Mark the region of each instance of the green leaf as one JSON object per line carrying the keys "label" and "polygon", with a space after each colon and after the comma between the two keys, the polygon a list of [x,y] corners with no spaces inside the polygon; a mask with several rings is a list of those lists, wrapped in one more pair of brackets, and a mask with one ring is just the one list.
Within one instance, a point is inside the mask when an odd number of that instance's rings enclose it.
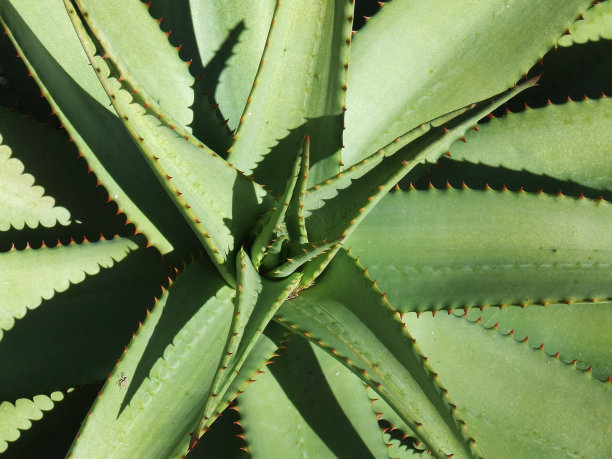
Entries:
{"label": "green leaf", "polygon": [[[8,291],[13,293],[6,303],[7,287],[2,285],[3,298],[0,302],[0,309],[10,306],[21,296],[31,299],[35,304],[41,303],[36,290],[50,282],[52,268],[59,273],[66,272],[77,264],[73,259],[89,254],[93,259],[82,263],[92,275],[73,273],[72,281],[84,279],[76,284],[64,279],[62,292],[55,292],[51,287],[40,305],[27,311],[21,306],[24,316],[16,320],[9,330],[4,331],[0,345],[0,400],[10,400],[82,385],[105,379],[135,330],[146,315],[146,308],[151,306],[168,274],[167,269],[159,260],[159,253],[153,248],[141,248],[128,253],[119,263],[108,257],[109,268],[100,268],[93,257],[98,249],[81,244],[81,254],[78,246],[62,247],[17,253],[33,265],[26,276],[13,284]],[[98,242],[89,246],[99,245],[110,254],[110,248],[103,248],[107,242]],[[65,252],[62,256],[50,255],[51,251]],[[57,263],[61,258],[68,259],[65,266]],[[15,266],[17,273],[22,272],[18,262]],[[4,266],[4,253],[0,258],[0,265]],[[28,289],[32,290],[34,295],[24,293]],[[72,431],[66,450],[72,440]]]}
{"label": "green leaf", "polygon": [[273,358],[278,356],[277,351],[284,346],[284,341],[288,333],[287,330],[274,322],[270,322],[256,340],[252,348],[247,354],[238,372],[225,392],[221,400],[216,405],[216,417],[220,416],[235,398],[240,395],[248,384],[252,383],[255,377],[263,371],[262,368],[273,363]]}
{"label": "green leaf", "polygon": [[[190,65],[191,74],[201,78],[194,94],[196,105],[198,101],[198,91],[212,91],[214,98],[219,105],[220,112],[228,121],[228,125],[231,130],[235,129],[242,114],[259,65],[268,33],[276,2],[272,0],[263,0],[244,2],[240,0],[228,0],[221,2],[206,0],[191,1],[188,8],[181,8],[172,0],[154,0],[150,9],[156,17],[162,18],[162,28],[170,32],[170,40],[177,46],[181,45],[180,54],[187,59],[193,60]],[[198,122],[198,104],[194,108],[194,123]],[[219,130],[219,123],[210,126],[211,130]],[[195,135],[206,140],[198,135],[198,125],[193,125]]]}
{"label": "green leaf", "polygon": [[[131,229],[127,227],[125,217],[110,198],[64,131],[54,129],[52,121],[44,125],[36,119],[36,115],[22,115],[18,109],[0,109],[0,132],[3,144],[0,148],[2,183],[12,186],[3,188],[0,222],[3,231],[8,228],[2,224],[14,213],[20,214],[18,221],[29,227],[25,220],[34,217],[30,224],[36,223],[37,203],[43,205],[41,217],[47,213],[50,218],[46,223],[55,222],[58,216],[63,216],[60,220],[63,224],[44,229],[40,225],[34,230],[16,231],[10,229],[1,236],[21,247],[27,242],[31,245],[39,245],[42,239],[48,244],[56,244],[58,239],[67,244],[71,237],[80,241],[85,236],[95,238],[101,233],[108,235],[117,234],[126,235]],[[29,196],[35,202],[22,202]],[[4,46],[11,44],[6,36]],[[37,186],[28,186],[32,179]],[[35,200],[42,192],[44,197]],[[18,62],[26,72],[25,66]],[[41,105],[48,103],[40,100]],[[6,158],[7,151],[11,159]],[[17,228],[24,228],[20,223]]]}
{"label": "green leaf", "polygon": [[[197,242],[186,224],[181,223],[180,215],[146,164],[134,143],[112,109],[108,107],[108,97],[105,93],[88,61],[64,7],[60,2],[52,2],[45,6],[45,14],[40,14],[40,3],[35,0],[11,0],[0,3],[0,19],[38,85],[86,160],[111,197],[142,233],[165,254],[181,246],[183,258],[185,249],[189,252]],[[137,175],[140,180],[132,180]]]}
{"label": "green leaf", "polygon": [[278,266],[282,261],[282,256],[284,256],[285,247],[286,247],[288,239],[285,234],[280,234],[276,239],[272,240],[270,244],[266,249],[266,251],[261,263],[261,269],[266,270],[270,270]]}
{"label": "green leaf", "polygon": [[300,279],[300,273],[277,282],[273,282],[260,278],[252,263],[242,248],[238,254],[237,262],[238,282],[234,305],[233,318],[223,355],[211,386],[209,397],[203,412],[203,417],[198,426],[197,435],[193,437],[192,444],[203,433],[203,429],[214,421],[213,415],[219,407],[218,401],[222,399],[238,373],[257,340],[287,296],[293,291]]}
{"label": "green leaf", "polygon": [[209,260],[203,257],[186,268],[172,285],[162,296],[132,340],[117,367],[113,370],[71,450],[74,457],[110,456],[136,457],[143,456],[164,458],[186,454],[189,443],[189,435],[195,428],[205,404],[214,375],[223,352],[231,321],[234,290],[227,286]]}
{"label": "green leaf", "polygon": [[475,101],[484,99],[511,86],[540,58],[551,48],[563,33],[590,4],[590,0],[573,0],[560,3],[555,0],[534,1],[528,0],[458,1],[450,0],[419,0],[407,2],[396,1],[386,3],[381,9],[354,38],[349,73],[346,124],[342,157],[346,166],[354,164],[391,141],[403,132],[425,121]]}
{"label": "green leaf", "polygon": [[612,296],[608,280],[612,272],[610,261],[612,243],[607,234],[612,220],[612,206],[606,202],[560,196],[535,195],[522,192],[457,190],[439,190],[399,192],[388,194],[344,244],[352,249],[393,305],[403,312],[507,304],[526,304],[595,298],[603,299]]}
{"label": "green leaf", "polygon": [[612,190],[612,167],[610,167],[609,152],[612,147],[612,134],[609,128],[612,122],[612,99],[603,98],[599,100],[587,100],[575,103],[571,102],[560,105],[551,105],[538,109],[531,109],[491,120],[466,134],[466,142],[457,142],[449,149],[453,160],[484,164],[490,166],[500,166],[517,171],[525,170],[532,173],[545,175],[566,181],[576,182],[584,186],[600,189]]}
{"label": "green leaf", "polygon": [[[485,101],[445,115],[408,132],[377,152],[361,166],[348,171],[349,180],[343,179],[344,172],[323,184],[307,195],[306,206],[311,213],[307,223],[307,228],[311,238],[332,239],[348,236],[387,193],[390,189],[421,161],[435,159],[447,151],[453,141],[459,138],[483,116],[521,91],[534,85],[538,79],[533,79],[501,95],[499,99],[491,103]],[[337,248],[309,262],[305,269],[301,284],[305,285],[317,277],[335,254]],[[446,120],[452,120],[445,126],[440,126]]]}
{"label": "green leaf", "polygon": [[[259,267],[267,249],[273,240],[283,232],[282,229],[285,224],[285,215],[290,205],[301,169],[303,163],[302,159],[307,153],[307,143],[300,148],[300,152],[296,157],[292,173],[287,181],[284,193],[276,203],[276,207],[272,213],[266,217],[266,222],[261,230],[256,236],[251,248],[251,256],[256,269]],[[294,201],[294,207],[297,201]]]}
{"label": "green leaf", "polygon": [[284,175],[290,171],[294,154],[305,135],[309,135],[311,142],[310,175],[311,185],[336,174],[339,169],[342,136],[346,73],[351,30],[353,4],[347,0],[304,2],[297,0],[278,2],[262,60],[236,134],[236,139],[230,150],[229,160],[240,170],[253,175],[256,181],[265,185],[271,190],[282,190]]}
{"label": "green leaf", "polygon": [[402,458],[418,456],[424,452],[425,445],[418,439],[418,435],[416,435],[384,400],[380,398],[372,388],[368,387],[367,392],[372,404],[372,408],[383,425],[387,424],[390,426],[383,431],[383,438],[388,447],[389,458]]}
{"label": "green leaf", "polygon": [[351,257],[341,250],[314,286],[301,291],[297,297],[286,303],[276,316],[280,323],[298,331],[331,353],[383,397],[422,440],[435,455],[454,453],[457,457],[467,457],[473,454],[467,434],[453,415],[448,401],[409,336],[402,327],[397,314]]}
{"label": "green leaf", "polygon": [[[579,371],[572,365],[565,364],[541,351],[532,349],[529,345],[501,335],[494,330],[484,330],[462,318],[438,313],[434,319],[427,312],[417,319],[415,314],[405,315],[406,324],[452,398],[484,457],[564,457],[569,456],[596,457],[609,449],[610,440],[606,426],[612,422],[612,416],[609,407],[612,402],[611,384],[598,382],[587,372]],[[593,333],[603,333],[606,324],[601,324]]]}
{"label": "green leaf", "polygon": [[[18,440],[14,442],[9,442],[7,450],[2,453],[6,457],[24,458],[29,457],[64,457],[83,418],[98,394],[98,389],[92,384],[61,392],[54,392],[49,394],[36,396],[30,399],[18,399],[17,404],[34,401],[34,406],[40,408],[53,404],[52,409],[48,411],[42,410],[42,419],[35,420],[27,430],[20,430]],[[0,432],[5,432],[4,427],[0,427]],[[0,406],[0,412],[4,409]],[[0,413],[0,419],[4,416]]]}
{"label": "green leaf", "polygon": [[39,226],[51,227],[57,224],[66,225],[70,223],[70,213],[66,208],[57,206],[53,198],[45,195],[42,187],[34,185],[35,180],[33,176],[24,172],[24,165],[19,159],[12,157],[12,152],[10,146],[0,144],[0,200],[1,204],[0,211],[0,231],[6,231],[11,227],[18,230],[23,229],[26,225],[31,228],[35,228]]}
{"label": "green leaf", "polygon": [[573,44],[582,44],[591,41],[598,41],[601,39],[612,39],[612,3],[604,1],[605,2],[597,3],[583,13],[583,18],[577,21],[570,27],[568,35],[565,35],[558,40],[557,45],[564,47],[570,46]]}
{"label": "green leaf", "polygon": [[92,39],[87,33],[73,8],[67,3],[68,11],[86,52],[113,104],[156,175],[219,269],[225,280],[231,285],[235,285],[234,258],[248,232],[263,212],[267,195],[262,187],[248,179],[213,152],[193,139],[181,137],[143,107],[134,101],[130,93],[123,88],[116,72],[107,65],[108,61],[97,55]]}
{"label": "green leaf", "polygon": [[266,273],[266,277],[277,278],[283,278],[293,273],[299,268],[310,261],[327,252],[332,252],[340,246],[342,239],[329,242],[322,241],[317,243],[306,243],[288,247],[293,248],[295,254],[288,257],[286,262],[277,267],[274,268]]}
{"label": "green leaf", "polygon": [[89,0],[75,0],[76,5],[80,11],[90,30],[96,37],[107,53],[107,58],[112,59],[122,77],[127,80],[135,91],[146,95],[146,100],[158,108],[169,123],[187,126],[192,122],[193,116],[190,107],[194,100],[193,90],[194,78],[189,74],[188,64],[179,58],[177,49],[170,44],[167,35],[160,29],[157,21],[149,15],[146,3],[140,1],[134,2],[126,2],[119,0],[110,0],[102,2]]}
{"label": "green leaf", "polygon": [[470,309],[465,316],[470,321],[477,321],[483,328],[494,328],[503,335],[511,334],[518,341],[528,341],[530,347],[543,349],[549,357],[558,354],[559,359],[566,363],[575,363],[578,369],[591,371],[595,378],[605,382],[612,374],[612,350],[609,345],[608,336],[604,333],[594,333],[602,324],[611,323],[612,303],[608,302],[591,303],[553,304],[542,307],[525,307],[512,306],[500,308],[495,307],[485,308],[482,312],[478,308]]}
{"label": "green leaf", "polygon": [[64,397],[63,392],[52,392],[50,396],[42,395],[37,395],[30,399],[17,399],[14,404],[7,401],[0,402],[0,454],[5,452],[9,446],[7,442],[14,442],[19,438],[22,430],[29,430],[32,426],[32,421],[38,421],[44,416],[45,412],[49,411],[54,408],[55,403],[62,401]]}
{"label": "green leaf", "polygon": [[350,457],[382,457],[386,455],[386,449],[362,382],[348,370],[322,350],[295,335],[276,363],[268,367],[265,373],[259,375],[256,382],[248,386],[237,400],[249,452],[254,457],[311,457],[315,458]]}
{"label": "green leaf", "polygon": [[288,239],[295,243],[306,243],[308,239],[305,223],[305,219],[304,210],[308,179],[310,159],[310,140],[307,135],[302,143],[301,164],[298,173],[296,188],[297,193],[293,194],[287,211],[286,220]]}
{"label": "green leaf", "polygon": [[[0,254],[0,329],[5,331],[13,328],[16,319],[22,319],[29,311],[38,307],[44,299],[49,299],[59,292],[65,291],[72,284],[80,283],[89,275],[96,275],[102,267],[109,267],[126,257],[129,253],[138,247],[134,242],[124,237],[111,240],[92,243],[74,244],[52,248],[28,249],[21,251],[13,250]],[[0,339],[4,336],[0,330]]]}

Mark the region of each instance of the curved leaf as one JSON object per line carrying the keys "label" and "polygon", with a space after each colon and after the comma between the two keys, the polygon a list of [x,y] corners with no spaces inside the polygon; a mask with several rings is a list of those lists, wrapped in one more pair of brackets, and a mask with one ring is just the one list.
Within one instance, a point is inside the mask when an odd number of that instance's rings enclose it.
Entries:
{"label": "curved leaf", "polygon": [[560,105],[551,105],[538,109],[531,109],[494,119],[478,127],[478,131],[471,130],[465,135],[466,142],[457,142],[449,148],[452,160],[461,160],[493,166],[500,166],[517,171],[523,170],[556,178],[560,180],[576,182],[584,186],[599,189],[612,190],[612,168],[610,164],[610,151],[612,143],[612,99],[603,98],[599,100],[587,100],[575,103],[571,102]]}
{"label": "curved leaf", "polygon": [[0,145],[0,203],[0,231],[6,231],[10,228],[23,229],[26,225],[31,228],[35,228],[40,225],[50,227],[56,224],[66,225],[70,223],[70,213],[66,208],[55,205],[55,201],[52,197],[44,195],[44,189],[34,184],[34,177],[24,172],[24,164],[18,159],[11,156],[11,149],[6,145]]}
{"label": "curved leaf", "polygon": [[292,163],[303,137],[309,134],[311,142],[310,171],[310,184],[315,184],[336,173],[339,169],[343,122],[343,111],[346,87],[345,82],[351,31],[353,4],[347,0],[304,2],[297,0],[285,0],[278,3],[262,59],[228,158],[238,169],[254,176],[255,180],[276,191],[282,191],[284,175],[290,173]]}
{"label": "curved leaf", "polygon": [[612,39],[612,4],[608,0],[603,2],[598,2],[584,12],[582,20],[577,21],[570,27],[568,35],[565,35],[559,39],[557,45],[566,47],[576,43],[581,44],[590,41],[597,41],[601,39]]}
{"label": "curved leaf", "polygon": [[68,12],[86,52],[113,104],[156,175],[219,269],[226,281],[231,285],[235,285],[235,275],[234,258],[248,232],[262,213],[268,196],[262,187],[247,178],[213,152],[190,138],[183,138],[133,100],[132,94],[122,87],[120,74],[111,67],[109,62],[98,55],[92,38],[88,34],[69,0],[65,0]]}
{"label": "curved leaf", "polygon": [[485,330],[461,318],[438,313],[434,319],[427,312],[417,319],[415,314],[405,315],[406,324],[448,391],[485,457],[549,457],[572,456],[595,457],[610,448],[610,438],[606,427],[612,422],[612,414],[609,407],[612,402],[611,384],[598,382],[587,372],[579,371],[572,365],[567,365],[539,350],[534,350],[528,345],[500,335],[494,330]]}
{"label": "curved leaf", "polygon": [[42,395],[37,395],[30,399],[17,399],[14,404],[7,401],[0,402],[0,454],[5,452],[9,446],[7,442],[15,442],[21,435],[20,431],[27,430],[32,427],[32,421],[38,421],[44,416],[44,412],[49,411],[54,408],[54,404],[63,400],[64,396],[63,392],[53,392],[50,396]]}
{"label": "curved leaf", "polygon": [[362,382],[348,370],[322,350],[295,335],[276,363],[257,376],[256,381],[248,386],[237,400],[248,451],[254,457],[356,457],[370,458],[381,457],[387,452]]}
{"label": "curved leaf", "polygon": [[354,164],[391,141],[403,132],[425,121],[499,92],[511,86],[546,52],[591,2],[587,0],[556,1],[498,0],[484,2],[473,0],[457,2],[453,0],[419,0],[410,2],[390,1],[354,36],[348,80],[348,91],[346,121],[347,129],[344,136],[343,162],[348,166]]}
{"label": "curved leaf", "polygon": [[[48,291],[48,299],[43,299],[41,304],[15,321],[10,330],[4,331],[0,345],[0,399],[11,400],[70,387],[76,387],[105,378],[141,320],[146,316],[146,308],[152,306],[154,295],[158,295],[168,270],[159,261],[159,253],[152,248],[141,248],[132,252],[118,263],[108,257],[109,268],[101,268],[94,262],[106,260],[93,259],[82,266],[96,275],[87,275],[78,271],[71,273],[71,279],[81,282],[69,284],[65,279],[55,285],[62,285],[61,292]],[[11,288],[16,298],[9,297],[8,304],[29,296],[38,304],[41,287],[48,286],[53,277],[46,268],[46,277],[31,277],[36,271],[45,273],[44,264],[30,272],[28,281],[19,280]],[[48,262],[60,273],[69,273],[68,266],[76,267],[76,261],[63,267],[51,262],[53,257],[44,252],[63,248],[37,250],[32,256],[21,253],[31,263],[40,255],[39,262]],[[84,257],[77,247],[56,258],[55,262],[70,255],[75,258]],[[29,295],[22,292],[29,287],[35,294]],[[4,299],[0,309],[7,305]],[[94,256],[95,249],[88,252]]]}
{"label": "curved leaf", "polygon": [[606,202],[560,196],[535,195],[524,193],[446,189],[389,193],[361,224],[345,244],[352,249],[393,305],[403,312],[508,304],[525,304],[611,297],[610,287],[612,240],[607,236],[612,217],[612,206]]}
{"label": "curved leaf", "polygon": [[74,457],[110,456],[119,457],[137,457],[142,456],[163,458],[186,455],[189,444],[189,435],[195,428],[205,404],[216,369],[221,358],[231,321],[234,290],[227,287],[210,261],[204,258],[195,262],[185,270],[162,296],[126,350],[121,360],[107,381],[71,449]]}
{"label": "curved leaf", "polygon": [[[105,93],[88,61],[64,7],[60,2],[50,2],[45,7],[45,14],[40,15],[40,3],[35,0],[8,0],[0,3],[0,18],[32,75],[78,147],[80,152],[122,210],[141,232],[164,253],[181,247],[180,258],[184,257],[185,247],[189,251],[195,239],[185,224],[181,224],[180,215],[149,169],[134,143],[113,110],[108,107],[108,97]],[[132,180],[137,175],[140,180]]]}
{"label": "curved leaf", "polygon": [[435,455],[454,454],[458,457],[469,457],[474,453],[466,432],[462,429],[440,387],[408,335],[399,322],[399,317],[351,257],[341,250],[314,286],[304,290],[280,309],[276,317],[279,322],[298,331],[325,349],[377,391],[415,432]]}
{"label": "curved leaf", "polygon": [[575,363],[578,369],[591,371],[594,377],[602,381],[607,380],[612,374],[612,350],[609,345],[609,337],[604,333],[594,333],[601,325],[612,322],[612,302],[597,302],[595,303],[580,303],[548,305],[541,307],[536,306],[523,308],[513,306],[501,308],[494,307],[486,308],[482,311],[476,308],[468,311],[465,317],[470,321],[476,321],[486,328],[494,328],[501,334],[510,334],[518,341],[527,341],[532,348],[543,348],[547,355],[554,356],[559,353],[558,357],[565,363]]}
{"label": "curved leaf", "polygon": [[38,307],[43,300],[53,297],[55,293],[65,291],[69,286],[83,281],[87,275],[97,274],[102,267],[109,267],[126,257],[129,252],[138,247],[133,241],[123,238],[118,238],[113,240],[63,246],[53,248],[29,249],[22,251],[13,250],[0,254],[0,329],[9,330],[13,327],[14,320],[23,318],[28,311]]}

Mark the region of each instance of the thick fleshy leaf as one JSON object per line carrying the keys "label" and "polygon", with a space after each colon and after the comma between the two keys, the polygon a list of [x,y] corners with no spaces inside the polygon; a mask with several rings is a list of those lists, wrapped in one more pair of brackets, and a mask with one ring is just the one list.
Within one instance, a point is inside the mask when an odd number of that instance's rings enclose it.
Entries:
{"label": "thick fleshy leaf", "polygon": [[137,457],[142,456],[163,458],[186,455],[191,433],[196,426],[207,398],[214,374],[222,355],[231,321],[234,290],[227,287],[210,261],[204,257],[186,268],[172,285],[162,296],[128,346],[117,367],[113,370],[71,450],[73,457],[112,456]]}
{"label": "thick fleshy leaf", "polygon": [[486,308],[482,311],[477,308],[470,309],[466,314],[468,321],[476,321],[486,328],[494,328],[501,334],[510,334],[518,341],[528,341],[532,348],[542,348],[550,357],[559,353],[558,357],[565,363],[575,363],[578,369],[591,371],[594,377],[602,381],[607,380],[612,374],[612,350],[609,344],[609,337],[604,333],[594,333],[602,324],[612,323],[612,302],[596,302],[594,303],[580,303],[547,305],[543,307],[536,306],[523,308],[515,306],[500,308],[494,307]]}
{"label": "thick fleshy leaf", "polygon": [[345,95],[353,4],[346,0],[304,2],[300,0],[286,0],[278,2],[263,57],[228,158],[238,169],[254,176],[255,180],[278,192],[283,189],[285,175],[290,172],[294,157],[304,136],[309,134],[311,142],[310,173],[311,186],[339,172]]}
{"label": "thick fleshy leaf", "polygon": [[214,415],[219,407],[219,401],[223,399],[225,395],[260,336],[280,306],[297,285],[300,279],[299,274],[274,282],[260,277],[246,253],[241,249],[238,254],[236,270],[238,274],[236,295],[234,301],[233,320],[228,334],[225,348],[213,381],[211,385],[210,393],[203,412],[203,416],[196,430],[197,434],[192,437],[193,446],[197,439],[214,420]]}
{"label": "thick fleshy leaf", "polygon": [[129,81],[136,92],[147,94],[147,99],[159,107],[170,124],[179,123],[183,126],[188,126],[193,118],[190,107],[193,103],[193,77],[189,74],[188,64],[179,58],[177,49],[169,43],[167,35],[159,28],[159,24],[148,12],[146,3],[140,1],[134,2],[125,2],[121,0],[110,0],[102,2],[89,0],[74,0],[90,29],[95,35],[117,67],[120,74]]}
{"label": "thick fleshy leaf", "polygon": [[320,255],[334,250],[341,245],[341,240],[335,240],[337,241],[327,242],[309,243],[293,246],[294,254],[287,258],[285,262],[266,273],[266,276],[270,278],[283,278],[293,273],[302,266]]}
{"label": "thick fleshy leaf", "polygon": [[[266,221],[262,229],[256,236],[251,248],[251,255],[255,269],[259,268],[267,248],[275,238],[282,234],[282,229],[285,225],[285,216],[293,197],[301,167],[303,163],[302,159],[306,153],[307,145],[301,148],[300,154],[296,156],[293,170],[286,183],[284,193],[278,200],[276,204],[276,208],[266,217]],[[299,202],[294,200],[294,206]]]}
{"label": "thick fleshy leaf", "polygon": [[529,0],[458,1],[450,0],[419,0],[406,2],[389,2],[354,36],[348,80],[346,127],[344,138],[343,162],[348,166],[354,164],[391,141],[403,132],[425,121],[478,100],[484,99],[509,87],[528,71],[530,67],[550,49],[564,32],[589,5],[591,0],[574,0],[561,3],[556,0],[533,1]]}
{"label": "thick fleshy leaf", "polygon": [[[61,2],[51,2],[45,5],[45,15],[40,15],[40,3],[35,0],[10,0],[0,3],[0,18],[33,76],[78,148],[111,197],[142,233],[164,253],[180,247],[189,252],[192,247],[197,247],[197,242],[186,224],[181,224],[180,214],[162,188],[113,110],[108,107],[108,98],[90,65]],[[136,175],[140,180],[133,180]]]}
{"label": "thick fleshy leaf", "polygon": [[603,2],[594,4],[591,8],[584,12],[582,20],[577,21],[569,28],[569,34],[562,37],[558,40],[557,45],[564,47],[570,46],[573,44],[581,44],[590,41],[597,41],[601,39],[612,39],[612,4],[608,0]]}
{"label": "thick fleshy leaf", "polygon": [[435,455],[453,454],[457,457],[469,457],[474,453],[468,436],[452,413],[452,409],[441,388],[401,323],[399,317],[358,265],[345,251],[341,250],[314,286],[303,290],[293,299],[285,303],[276,316],[279,322],[301,333],[325,349],[377,391],[415,432]]}
{"label": "thick fleshy leaf", "polygon": [[[612,421],[612,413],[609,408],[612,403],[612,385],[595,380],[590,373],[578,370],[572,365],[566,364],[540,350],[535,350],[526,343],[518,343],[512,338],[501,335],[492,329],[486,330],[461,318],[445,314],[438,314],[433,319],[428,312],[417,319],[415,313],[404,316],[408,328],[448,391],[484,457],[562,457],[571,456],[596,457],[609,450],[610,439],[607,427]],[[604,333],[604,328],[598,328],[594,333]]]}
{"label": "thick fleshy leaf", "polygon": [[73,7],[67,2],[68,11],[86,52],[113,104],[133,137],[138,144],[146,160],[209,254],[228,283],[235,285],[234,257],[251,228],[264,211],[266,193],[262,187],[247,178],[213,152],[193,139],[180,137],[174,130],[133,100],[131,93],[122,87],[118,71],[110,66],[108,61],[98,55],[93,40],[88,34]]}
{"label": "thick fleshy leaf", "polygon": [[237,400],[249,452],[253,457],[310,457],[314,458],[351,457],[375,458],[386,456],[386,448],[380,435],[380,430],[361,381],[327,353],[299,337],[294,336],[276,363],[268,367],[265,372],[257,376],[256,381],[248,386]]}
{"label": "thick fleshy leaf", "polygon": [[384,400],[380,398],[372,388],[368,387],[367,392],[372,404],[372,408],[384,428],[383,432],[383,439],[388,446],[389,458],[397,458],[418,457],[425,452],[424,450],[425,446],[418,438],[406,423],[395,412]]}
{"label": "thick fleshy leaf", "polygon": [[[518,93],[534,85],[538,79],[532,79],[520,86],[508,91],[492,102],[484,101],[437,118],[406,133],[372,155],[360,166],[353,167],[309,191],[306,197],[305,211],[311,212],[306,224],[310,238],[335,239],[348,236],[397,182],[421,162],[436,159],[449,149],[452,142],[462,137],[467,130],[474,126],[477,120]],[[336,252],[337,248],[316,258],[306,265],[302,282],[303,286],[310,283],[322,272]]]}
{"label": "thick fleshy leaf", "polygon": [[[115,203],[110,201],[108,193],[103,188],[65,132],[53,128],[52,123],[43,124],[31,115],[25,116],[16,109],[4,109],[0,110],[0,134],[4,145],[0,146],[0,172],[4,176],[0,181],[2,192],[0,218],[0,231],[7,230],[6,220],[15,212],[22,216],[17,219],[21,224],[14,222],[11,226],[16,229],[24,229],[23,224],[29,227],[23,231],[8,230],[0,238],[21,248],[28,242],[36,247],[43,241],[48,244],[55,244],[59,238],[66,245],[71,238],[81,241],[85,235],[88,239],[96,239],[102,233],[106,235],[120,234],[125,236],[131,229],[123,226],[126,217],[119,212]],[[29,228],[46,214],[49,218],[43,227]],[[58,218],[62,225],[51,226]],[[39,218],[35,215],[38,211],[43,211]],[[11,159],[6,160],[7,148]],[[27,186],[33,179],[35,186]],[[44,197],[36,199],[42,192]],[[17,62],[26,70],[22,62]],[[36,200],[28,202],[28,197]],[[34,219],[27,223],[28,218]]]}
{"label": "thick fleshy leaf", "polygon": [[286,223],[288,237],[294,243],[306,243],[308,239],[305,221],[304,210],[310,163],[310,140],[308,136],[304,140],[301,156],[301,162],[296,187],[296,191],[292,196],[289,206],[287,210]]}
{"label": "thick fleshy leaf", "polygon": [[59,224],[66,225],[70,223],[70,214],[67,208],[56,206],[53,198],[44,194],[44,189],[34,184],[35,180],[33,176],[24,172],[24,166],[22,162],[11,156],[11,149],[6,145],[0,145],[0,231],[6,231],[10,228],[23,229],[26,225],[31,228],[35,228],[40,225],[50,227]]}
{"label": "thick fleshy leaf", "polygon": [[[219,104],[219,110],[222,116],[227,119],[229,128],[233,130],[237,127],[253,83],[260,62],[274,10],[275,0],[261,0],[245,2],[241,0],[229,0],[221,2],[206,0],[190,1],[188,7],[183,3],[179,3],[174,0],[153,0],[150,10],[154,16],[160,18],[162,28],[170,33],[170,41],[176,46],[181,46],[180,53],[186,60],[192,60],[190,70],[193,75],[201,78],[199,91],[211,91],[215,101]],[[199,122],[199,106],[193,106],[194,118],[193,132],[198,136]],[[219,129],[219,122],[210,128]],[[198,95],[196,91],[195,97],[198,104]]]}
{"label": "thick fleshy leaf", "polygon": [[232,381],[222,398],[217,404],[215,417],[219,416],[232,401],[243,392],[244,388],[253,381],[257,374],[259,374],[265,366],[274,363],[272,359],[278,356],[277,352],[279,348],[284,346],[284,341],[288,333],[287,330],[274,322],[270,322],[261,335],[256,339],[255,343],[247,354],[237,374]]}
{"label": "thick fleshy leaf", "polygon": [[525,304],[596,298],[603,299],[612,296],[610,288],[612,241],[608,235],[608,229],[612,223],[612,207],[608,202],[524,193],[446,189],[389,193],[344,244],[352,249],[393,305],[403,312],[508,304]]}
{"label": "thick fleshy leaf", "polygon": [[63,400],[64,394],[60,392],[52,392],[50,396],[42,395],[37,395],[30,399],[18,399],[13,403],[6,401],[0,402],[0,454],[4,453],[9,447],[8,442],[14,442],[19,438],[22,430],[29,430],[32,426],[32,421],[38,421],[44,416],[46,412],[54,408],[54,404]]}
{"label": "thick fleshy leaf", "polygon": [[109,267],[126,257],[129,252],[137,248],[136,242],[123,238],[118,238],[113,240],[63,246],[53,248],[29,249],[22,251],[13,250],[0,254],[0,330],[11,330],[15,320],[23,318],[29,310],[37,308],[43,300],[51,298],[58,292],[65,291],[72,284],[80,283],[89,275],[96,275],[102,267]]}
{"label": "thick fleshy leaf", "polygon": [[[19,399],[16,404],[33,401],[35,407],[42,408],[52,404],[52,409],[47,411],[42,410],[42,418],[34,420],[28,428],[19,432],[19,437],[17,441],[8,443],[8,449],[2,453],[4,457],[24,458],[45,457],[64,457],[86,413],[98,394],[98,388],[91,384],[86,386],[68,390],[64,392],[51,392],[45,395],[34,396],[30,399]],[[0,431],[4,431],[2,426]]]}
{"label": "thick fleshy leaf", "polygon": [[480,163],[489,166],[500,166],[515,171],[525,171],[579,184],[596,189],[612,190],[612,168],[610,160],[610,152],[612,143],[612,99],[604,98],[598,100],[588,100],[574,103],[570,102],[560,105],[550,105],[540,109],[532,109],[494,119],[478,127],[478,131],[470,131],[465,135],[466,142],[457,142],[449,148],[452,160]]}
{"label": "thick fleshy leaf", "polygon": [[[112,368],[138,324],[146,315],[146,308],[151,307],[167,275],[167,269],[159,260],[159,253],[153,248],[139,248],[117,263],[108,256],[108,268],[102,268],[94,263],[105,261],[94,258],[82,267],[96,275],[68,271],[77,267],[77,260],[88,253],[86,245],[105,247],[103,242],[92,244],[81,244],[81,254],[78,247],[63,247],[26,251],[17,254],[33,266],[26,275],[16,264],[14,269],[23,276],[10,286],[9,305],[20,297],[33,300],[37,306],[40,301],[37,290],[49,284],[54,277],[48,272],[53,268],[59,273],[70,274],[72,283],[65,279],[55,285],[63,284],[60,292],[55,292],[51,286],[45,294],[50,299],[43,299],[41,305],[26,312],[25,307],[19,306],[26,316],[17,319],[9,330],[4,331],[0,345],[0,400],[13,400],[103,380]],[[24,295],[25,288],[30,288],[34,294]],[[51,256],[52,251],[58,251],[62,256]],[[62,258],[66,263],[65,267],[57,263]],[[93,257],[96,251],[94,247],[88,254]],[[5,266],[2,253],[0,265]],[[3,299],[0,310],[7,305]],[[6,295],[6,286],[0,290]]]}
{"label": "thick fleshy leaf", "polygon": [[205,459],[211,457],[221,457],[229,459],[248,459],[249,455],[246,451],[244,438],[237,406],[233,403],[229,408],[223,411],[215,422],[205,436],[201,438],[196,447],[190,450],[186,457],[189,459]]}

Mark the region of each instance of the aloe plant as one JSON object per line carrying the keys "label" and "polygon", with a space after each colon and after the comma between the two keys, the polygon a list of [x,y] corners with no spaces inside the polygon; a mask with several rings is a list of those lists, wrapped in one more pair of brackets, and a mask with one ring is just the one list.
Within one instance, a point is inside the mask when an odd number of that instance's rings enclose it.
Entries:
{"label": "aloe plant", "polygon": [[353,20],[368,5],[350,0],[210,1],[47,0],[3,0],[0,15],[5,30],[3,72],[5,108],[0,111],[0,269],[0,389],[0,451],[17,457],[66,454],[71,457],[377,457],[603,457],[610,453],[611,285],[612,105],[603,93],[609,86],[612,27],[612,3],[584,0],[388,1],[355,33]]}

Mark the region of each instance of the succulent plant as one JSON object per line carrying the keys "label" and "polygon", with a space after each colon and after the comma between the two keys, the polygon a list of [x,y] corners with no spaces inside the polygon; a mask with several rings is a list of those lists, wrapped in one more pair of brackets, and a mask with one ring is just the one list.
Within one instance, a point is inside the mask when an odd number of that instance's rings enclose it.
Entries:
{"label": "succulent plant", "polygon": [[2,62],[3,107],[0,111],[0,401],[0,452],[17,457],[68,455],[72,457],[370,457],[604,457],[612,452],[610,370],[612,175],[612,102],[604,96],[611,83],[612,3],[586,0],[393,0],[383,4],[356,33],[353,21],[368,5],[350,0],[171,1],[167,0],[2,0],[0,14],[5,31]]}

